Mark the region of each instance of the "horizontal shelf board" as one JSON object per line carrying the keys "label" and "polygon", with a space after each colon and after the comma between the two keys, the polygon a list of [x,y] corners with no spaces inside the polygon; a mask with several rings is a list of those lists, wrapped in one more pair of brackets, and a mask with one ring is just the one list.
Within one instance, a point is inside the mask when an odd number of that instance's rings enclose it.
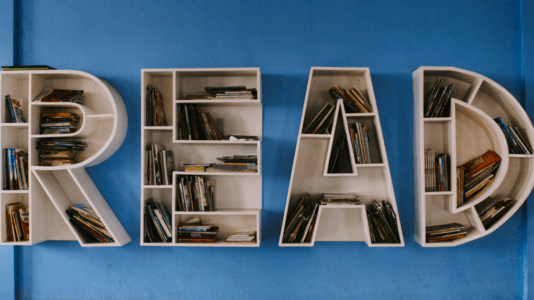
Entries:
{"label": "horizontal shelf board", "polygon": [[325,177],[351,177],[358,176],[357,173],[328,173],[323,175]]}
{"label": "horizontal shelf board", "polygon": [[113,242],[115,243],[86,243],[80,245],[83,247],[121,247],[121,245],[117,243]]}
{"label": "horizontal shelf board", "polygon": [[372,243],[367,245],[371,248],[388,247],[403,247],[406,245],[403,243]]}
{"label": "horizontal shelf board", "polygon": [[73,133],[54,134],[31,134],[31,138],[36,138],[34,139],[41,138],[60,138],[67,137],[71,138],[75,137],[79,137],[80,130],[77,131]]}
{"label": "horizontal shelf board", "polygon": [[453,195],[453,192],[451,191],[439,191],[435,192],[425,192],[425,195]]}
{"label": "horizontal shelf board", "polygon": [[173,130],[173,126],[143,126],[143,129],[146,130]]}
{"label": "horizontal shelf board", "polygon": [[447,122],[452,121],[452,118],[450,117],[447,117],[443,118],[424,118],[423,120],[426,122]]}
{"label": "horizontal shelf board", "polygon": [[140,246],[171,246],[174,244],[170,242],[168,243],[155,243],[145,242],[141,242]]}
{"label": "horizontal shelf board", "polygon": [[374,163],[370,164],[355,164],[353,165],[357,168],[366,167],[364,168],[371,167],[385,167],[385,164],[383,163]]}
{"label": "horizontal shelf board", "polygon": [[0,242],[0,245],[9,245],[18,246],[16,245],[21,246],[28,246],[33,245],[28,241],[21,241],[17,242]]}
{"label": "horizontal shelf board", "polygon": [[512,158],[534,158],[534,155],[518,154],[509,154],[509,157]]}
{"label": "horizontal shelf board", "polygon": [[309,243],[279,243],[279,247],[313,247],[314,245],[315,244]]}
{"label": "horizontal shelf board", "polygon": [[177,104],[198,104],[207,105],[211,104],[220,105],[256,105],[260,106],[262,102],[257,99],[251,100],[247,99],[237,100],[239,99],[234,99],[232,100],[175,100],[174,103]]}
{"label": "horizontal shelf board", "polygon": [[338,205],[334,204],[324,205],[321,204],[319,207],[325,209],[325,208],[330,209],[330,208],[345,209],[347,208],[352,209],[356,208],[365,209],[365,205],[361,204],[354,205],[346,204]]}
{"label": "horizontal shelf board", "polygon": [[142,188],[145,189],[165,189],[169,188],[169,189],[173,187],[173,185],[142,185]]}
{"label": "horizontal shelf board", "polygon": [[29,123],[1,123],[1,126],[6,127],[28,127],[29,125]]}
{"label": "horizontal shelf board", "polygon": [[112,120],[116,117],[115,116],[114,114],[94,114],[92,115],[87,115],[87,119],[107,120]]}
{"label": "horizontal shelf board", "polygon": [[376,113],[346,113],[345,116],[348,117],[375,117],[376,115]]}
{"label": "horizontal shelf board", "polygon": [[1,190],[0,194],[1,193],[6,194],[25,194],[29,193],[29,190]]}
{"label": "horizontal shelf board", "polygon": [[241,210],[237,209],[238,210],[227,210],[205,211],[177,211],[173,213],[176,215],[256,215],[260,213],[262,211],[259,209],[245,209]]}
{"label": "horizontal shelf board", "polygon": [[330,134],[301,134],[300,136],[301,138],[312,139],[328,139],[332,137],[332,135]]}
{"label": "horizontal shelf board", "polygon": [[178,144],[257,144],[262,142],[260,141],[240,141],[220,140],[174,140],[173,143]]}
{"label": "horizontal shelf board", "polygon": [[176,243],[172,244],[172,246],[181,247],[259,247],[259,243],[232,243],[220,242],[216,242],[214,243]]}
{"label": "horizontal shelf board", "polygon": [[179,171],[175,171],[174,170],[173,175],[196,175],[217,176],[260,176],[261,174],[262,173],[254,172],[191,172]]}

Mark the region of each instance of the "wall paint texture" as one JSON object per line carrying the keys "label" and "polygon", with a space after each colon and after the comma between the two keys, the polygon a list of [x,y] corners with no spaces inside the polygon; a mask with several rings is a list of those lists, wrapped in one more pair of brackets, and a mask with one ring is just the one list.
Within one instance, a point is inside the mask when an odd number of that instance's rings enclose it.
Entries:
{"label": "wall paint texture", "polygon": [[[87,171],[133,239],[131,243],[121,248],[82,248],[75,242],[48,242],[19,249],[15,267],[19,270],[16,279],[18,297],[35,299],[68,298],[127,299],[192,298],[211,299],[367,298],[374,299],[464,299],[525,298],[531,274],[532,248],[532,208],[527,215],[526,204],[506,224],[489,236],[456,248],[424,249],[413,241],[413,127],[412,72],[420,66],[455,66],[483,74],[501,84],[525,104],[530,116],[534,116],[533,63],[528,51],[522,60],[522,1],[390,1],[218,1],[50,1],[19,0],[18,5],[15,42],[17,64],[47,64],[59,69],[82,70],[107,80],[121,93],[129,113],[128,136],[119,151],[106,162]],[[260,249],[159,248],[139,246],[140,176],[140,68],[260,67],[263,74],[264,124],[263,155],[263,240]],[[369,249],[364,243],[318,243],[312,249],[291,249],[277,247],[309,71],[311,66],[336,66],[369,67],[377,99],[406,246],[402,248]],[[525,5],[525,46],[532,45],[534,31],[528,17],[534,15],[533,4]]]}

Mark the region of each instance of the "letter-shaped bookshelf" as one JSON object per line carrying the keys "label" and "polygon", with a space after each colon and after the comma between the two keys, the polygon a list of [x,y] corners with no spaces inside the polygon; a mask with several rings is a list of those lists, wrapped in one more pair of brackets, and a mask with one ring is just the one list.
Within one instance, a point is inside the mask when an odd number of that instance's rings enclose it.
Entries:
{"label": "letter-shaped bookshelf", "polygon": [[[398,214],[393,186],[369,69],[365,68],[348,68],[312,67],[310,72],[292,170],[279,245],[289,247],[313,247],[316,241],[363,241],[370,247],[403,247],[404,243],[399,217],[397,225],[401,243],[373,243],[371,239],[366,208],[374,200],[380,201],[385,200],[391,204],[396,215]],[[310,242],[296,243],[283,242],[284,231],[288,217],[295,209],[301,197],[307,193],[316,199],[324,193],[356,193],[359,197],[362,204],[328,205],[319,205],[317,215]],[[328,92],[333,85],[348,88],[356,87],[371,104],[372,113],[348,113],[342,100],[334,100]],[[368,127],[371,163],[357,164],[353,153],[350,149],[349,126],[356,122],[360,123]],[[302,131],[327,102],[335,106],[333,123],[329,134],[306,134]],[[329,173],[330,158],[334,144],[344,138],[348,149],[342,156],[340,173]]]}
{"label": "letter-shaped bookshelf", "polygon": [[[8,71],[0,72],[0,94],[2,101],[0,107],[1,125],[0,149],[17,148],[27,150],[29,163],[28,190],[4,190],[4,175],[0,195],[0,245],[31,245],[50,240],[61,240],[78,241],[82,247],[97,247],[122,246],[132,240],[85,170],[85,168],[100,164],[110,157],[120,146],[124,140],[127,129],[127,115],[123,101],[116,89],[103,80],[85,72],[66,70],[50,70],[46,71]],[[39,152],[36,148],[37,142],[45,138],[55,138],[67,140],[79,140],[87,144],[86,149],[77,155],[76,164],[61,166],[39,166]],[[84,232],[71,224],[66,209],[75,204],[81,204],[95,211],[114,241],[110,243],[96,243]],[[59,108],[76,113],[80,116],[79,127],[74,133],[60,134],[40,134],[40,115],[43,108]],[[6,220],[6,204],[20,202],[21,206],[29,208],[29,241],[8,242],[8,228]],[[31,102],[46,88],[84,90],[85,104],[67,103],[51,103]],[[24,116],[28,123],[10,123],[11,119],[5,102],[6,94],[21,101]],[[4,155],[1,156],[0,170],[4,171]]]}
{"label": "letter-shaped bookshelf", "polygon": [[[446,247],[460,245],[487,235],[494,231],[507,221],[525,201],[534,186],[534,156],[525,154],[510,154],[506,138],[502,131],[494,119],[500,117],[507,124],[518,128],[521,135],[529,141],[534,141],[534,129],[528,116],[517,100],[504,88],[489,78],[473,72],[451,67],[421,67],[413,73],[414,110],[415,224],[415,239],[422,247]],[[458,205],[456,168],[482,154],[489,149],[501,156],[501,161],[492,183],[487,186],[467,201]],[[450,155],[451,167],[450,191],[425,191],[425,152],[428,148]],[[446,112],[444,117],[432,118],[424,118],[424,103],[430,90],[438,78],[445,80],[442,86],[455,84],[450,103],[450,112]],[[498,220],[487,228],[483,224],[476,209],[481,202],[494,195],[499,195],[512,198],[515,202]],[[469,229],[467,235],[457,240],[431,243],[426,240],[426,226],[458,223]]]}
{"label": "letter-shaped bookshelf", "polygon": [[[261,73],[259,68],[196,68],[188,69],[141,69],[141,97],[142,101],[141,116],[141,236],[140,246],[227,247],[259,247],[261,239],[262,181],[261,171],[262,167],[261,160],[262,119]],[[256,136],[259,140],[190,140],[178,139],[178,107],[184,105],[196,107],[205,113],[210,113],[217,129],[221,130],[221,135],[233,135]],[[198,176],[215,180],[215,211],[180,211],[177,202],[180,196],[179,180],[185,176]],[[161,203],[170,215],[172,240],[166,243],[145,241],[145,201],[151,198]],[[158,185],[148,184],[146,177],[146,151],[154,144],[162,146],[165,150],[173,152],[174,168],[172,175],[172,185]],[[218,157],[233,155],[257,155],[257,172],[252,173],[238,172],[185,172],[182,164],[209,164],[217,162]],[[218,226],[217,241],[212,243],[202,242],[178,242],[177,233],[179,224],[189,221],[197,217],[205,224],[213,224]],[[256,99],[216,99],[186,100],[188,95],[207,94],[204,87],[229,87],[231,86],[245,86],[250,89],[254,88],[258,91]],[[146,90],[148,85],[157,88],[161,93],[167,126],[146,126]],[[225,243],[224,239],[233,233],[256,230],[255,243]]]}

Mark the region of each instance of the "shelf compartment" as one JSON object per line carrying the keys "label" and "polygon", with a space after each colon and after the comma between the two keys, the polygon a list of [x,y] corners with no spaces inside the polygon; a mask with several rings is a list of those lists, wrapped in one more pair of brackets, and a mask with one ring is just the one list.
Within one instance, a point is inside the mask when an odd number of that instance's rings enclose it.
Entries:
{"label": "shelf compartment", "polygon": [[9,243],[15,245],[30,245],[32,238],[32,230],[31,223],[32,213],[30,210],[30,235],[28,241],[20,241],[16,242],[12,241],[8,241],[9,233],[9,229],[7,225],[7,204],[19,202],[23,208],[30,208],[29,194],[25,193],[11,193],[7,194],[2,194],[0,197],[0,226],[3,230],[0,230],[0,240],[3,245]]}
{"label": "shelf compartment", "polygon": [[[10,95],[12,99],[13,98],[17,100],[21,103],[24,117],[28,122],[29,118],[29,101],[30,103],[29,94],[30,93],[29,86],[29,74],[25,73],[20,73],[6,74],[6,72],[3,72],[0,77],[0,90],[2,91],[0,101],[0,107],[1,123],[12,123],[11,112],[7,109],[6,102],[6,95]],[[18,124],[24,124],[23,122]]]}
{"label": "shelf compartment", "polygon": [[472,74],[460,73],[454,70],[440,69],[425,69],[423,74],[424,80],[424,90],[423,97],[425,102],[433,86],[438,78],[445,79],[441,86],[446,86],[452,84],[456,84],[452,94],[452,98],[455,98],[467,103],[472,94],[476,93],[481,80],[476,76]]}
{"label": "shelf compartment", "polygon": [[188,95],[209,95],[203,88],[210,87],[246,86],[247,89],[253,88],[257,88],[258,97],[255,101],[261,104],[261,80],[259,68],[241,68],[237,69],[227,68],[222,68],[218,69],[178,69],[175,73],[175,77],[176,95],[174,99],[178,100],[183,99]]}
{"label": "shelf compartment", "polygon": [[[382,164],[383,161],[379,136],[377,129],[376,118],[358,117],[350,117],[346,119],[349,129],[354,123],[358,122],[367,127],[368,134],[369,138],[369,145],[371,160],[371,164]],[[357,168],[363,164],[356,164]]]}
{"label": "shelf compartment", "polygon": [[[0,156],[1,154],[0,165],[1,175],[0,188],[3,192],[12,191],[10,190],[4,190],[4,177],[5,170],[4,153],[4,149],[9,148],[22,149],[28,153],[28,161],[31,157],[28,146],[28,127],[6,127],[2,126],[0,129],[1,135],[0,142]],[[22,192],[24,191],[18,190],[12,192]]]}
{"label": "shelf compartment", "polygon": [[[153,87],[158,89],[162,94],[163,106],[168,127],[173,125],[173,101],[174,97],[173,84],[173,72],[171,71],[159,70],[155,69],[153,70],[149,70],[142,72],[142,83],[143,83],[141,87],[142,91],[142,109],[141,107],[142,115],[142,125],[146,125],[146,89],[149,85]],[[157,127],[155,126],[149,126],[152,127]]]}
{"label": "shelf compartment", "polygon": [[[31,131],[32,137],[46,138],[51,137],[58,137],[89,136],[93,134],[95,129],[95,120],[88,121],[86,116],[95,112],[91,109],[80,104],[68,103],[32,103],[31,122]],[[63,112],[68,112],[77,114],[80,119],[76,131],[72,133],[56,134],[40,134],[41,114],[45,109],[57,109]]]}
{"label": "shelf compartment", "polygon": [[48,71],[45,73],[31,73],[31,100],[35,99],[45,88],[58,89],[84,90],[84,106],[88,107],[94,110],[96,114],[114,114],[112,102],[108,101],[102,101],[102,99],[109,99],[110,97],[109,92],[105,90],[102,86],[96,82],[97,78],[87,74],[77,73],[59,73],[55,71]]}
{"label": "shelf compartment", "polygon": [[[145,201],[151,198],[153,198],[155,202],[160,202],[165,208],[169,216],[174,220],[173,213],[174,209],[173,198],[173,190],[171,185],[169,189],[167,186],[160,186],[166,188],[143,189],[142,192],[141,215],[141,241],[141,245],[147,245],[156,246],[158,245],[167,246],[171,245],[171,242],[167,243],[152,243],[144,240],[145,235],[144,228],[144,222],[146,221],[144,216],[146,208]],[[173,229],[171,227],[171,232]]]}
{"label": "shelf compartment", "polygon": [[[202,104],[192,105],[204,113],[209,113],[213,120],[213,124],[222,137],[233,135],[255,136],[261,139],[262,133],[262,123],[256,121],[262,118],[262,106],[232,106],[216,103]],[[182,104],[177,102],[174,108],[174,113],[178,122],[178,105],[186,105],[190,108],[190,104]],[[178,123],[174,125],[176,135],[173,138],[173,142],[178,142],[177,136],[178,132]]]}
{"label": "shelf compartment", "polygon": [[[312,245],[314,242],[329,241],[363,241],[370,245],[369,233],[365,209],[365,205],[320,205],[313,237],[312,240]],[[344,228],[348,230],[338,230],[341,228]]]}
{"label": "shelf compartment", "polygon": [[[261,177],[257,176],[240,177],[234,176],[216,176],[219,175],[224,175],[225,173],[214,175],[213,174],[205,175],[201,173],[196,174],[197,175],[205,178],[209,178],[215,181],[214,203],[216,211],[225,210],[260,209],[262,206],[262,201],[261,197],[255,196],[257,190],[260,189],[262,184]],[[180,182],[180,178],[192,174],[185,174],[182,172],[173,172],[175,188],[175,202],[179,201],[180,190],[178,184]],[[178,209],[177,203],[175,203],[175,208]]]}
{"label": "shelf compartment", "polygon": [[[236,210],[234,211],[204,212],[193,213],[189,212],[177,212],[175,215],[175,233],[178,231],[178,225],[182,222],[186,222],[195,218],[200,218],[203,224],[213,224],[219,227],[217,238],[221,240],[221,241],[213,243],[181,243],[175,242],[173,246],[217,247],[259,247],[261,239],[260,224],[260,216],[261,210]],[[253,231],[252,230],[256,231],[256,243],[234,243],[224,242],[224,239],[234,232]],[[174,236],[174,241],[176,238],[176,233]]]}
{"label": "shelf compartment", "polygon": [[[351,176],[356,174],[353,166],[355,162],[354,159],[355,159],[352,153],[350,153],[352,150],[350,140],[347,129],[346,121],[343,117],[343,110],[340,100],[335,111],[338,114],[334,117],[333,132],[333,139],[329,147],[329,155],[327,155],[327,161],[326,168],[324,172],[324,176]],[[334,163],[332,160],[337,145],[340,145],[340,143],[344,144],[343,154],[342,152],[337,155],[341,155],[339,165],[340,163],[340,167],[338,172],[330,172],[331,164]]]}

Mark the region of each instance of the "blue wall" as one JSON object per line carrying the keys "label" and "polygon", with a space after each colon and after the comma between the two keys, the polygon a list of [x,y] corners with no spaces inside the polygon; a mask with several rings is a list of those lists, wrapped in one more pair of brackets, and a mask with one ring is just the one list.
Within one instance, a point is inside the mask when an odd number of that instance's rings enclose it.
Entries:
{"label": "blue wall", "polygon": [[[87,298],[148,299],[169,298],[192,299],[317,298],[468,299],[520,298],[525,296],[529,263],[527,237],[532,241],[533,230],[527,231],[527,216],[533,225],[532,210],[520,209],[505,225],[489,236],[456,248],[424,249],[413,241],[413,155],[412,72],[421,65],[455,66],[483,74],[495,80],[526,104],[527,109],[534,117],[534,91],[524,95],[525,71],[534,71],[532,59],[527,52],[524,66],[522,56],[522,5],[520,1],[391,1],[265,1],[254,4],[248,1],[47,1],[24,0],[19,2],[15,55],[19,64],[47,64],[59,69],[82,70],[103,78],[116,87],[123,97],[129,113],[129,132],[123,145],[112,159],[87,170],[134,241],[121,248],[107,249],[81,248],[76,242],[48,242],[20,249],[17,254],[17,294],[23,298]],[[263,164],[263,240],[260,249],[155,248],[139,246],[140,153],[140,69],[169,67],[260,67],[263,75],[264,123]],[[311,66],[370,66],[406,244],[401,249],[369,249],[364,243],[319,243],[312,249],[290,249],[277,246],[308,75]],[[534,9],[525,9],[533,17]]]}

